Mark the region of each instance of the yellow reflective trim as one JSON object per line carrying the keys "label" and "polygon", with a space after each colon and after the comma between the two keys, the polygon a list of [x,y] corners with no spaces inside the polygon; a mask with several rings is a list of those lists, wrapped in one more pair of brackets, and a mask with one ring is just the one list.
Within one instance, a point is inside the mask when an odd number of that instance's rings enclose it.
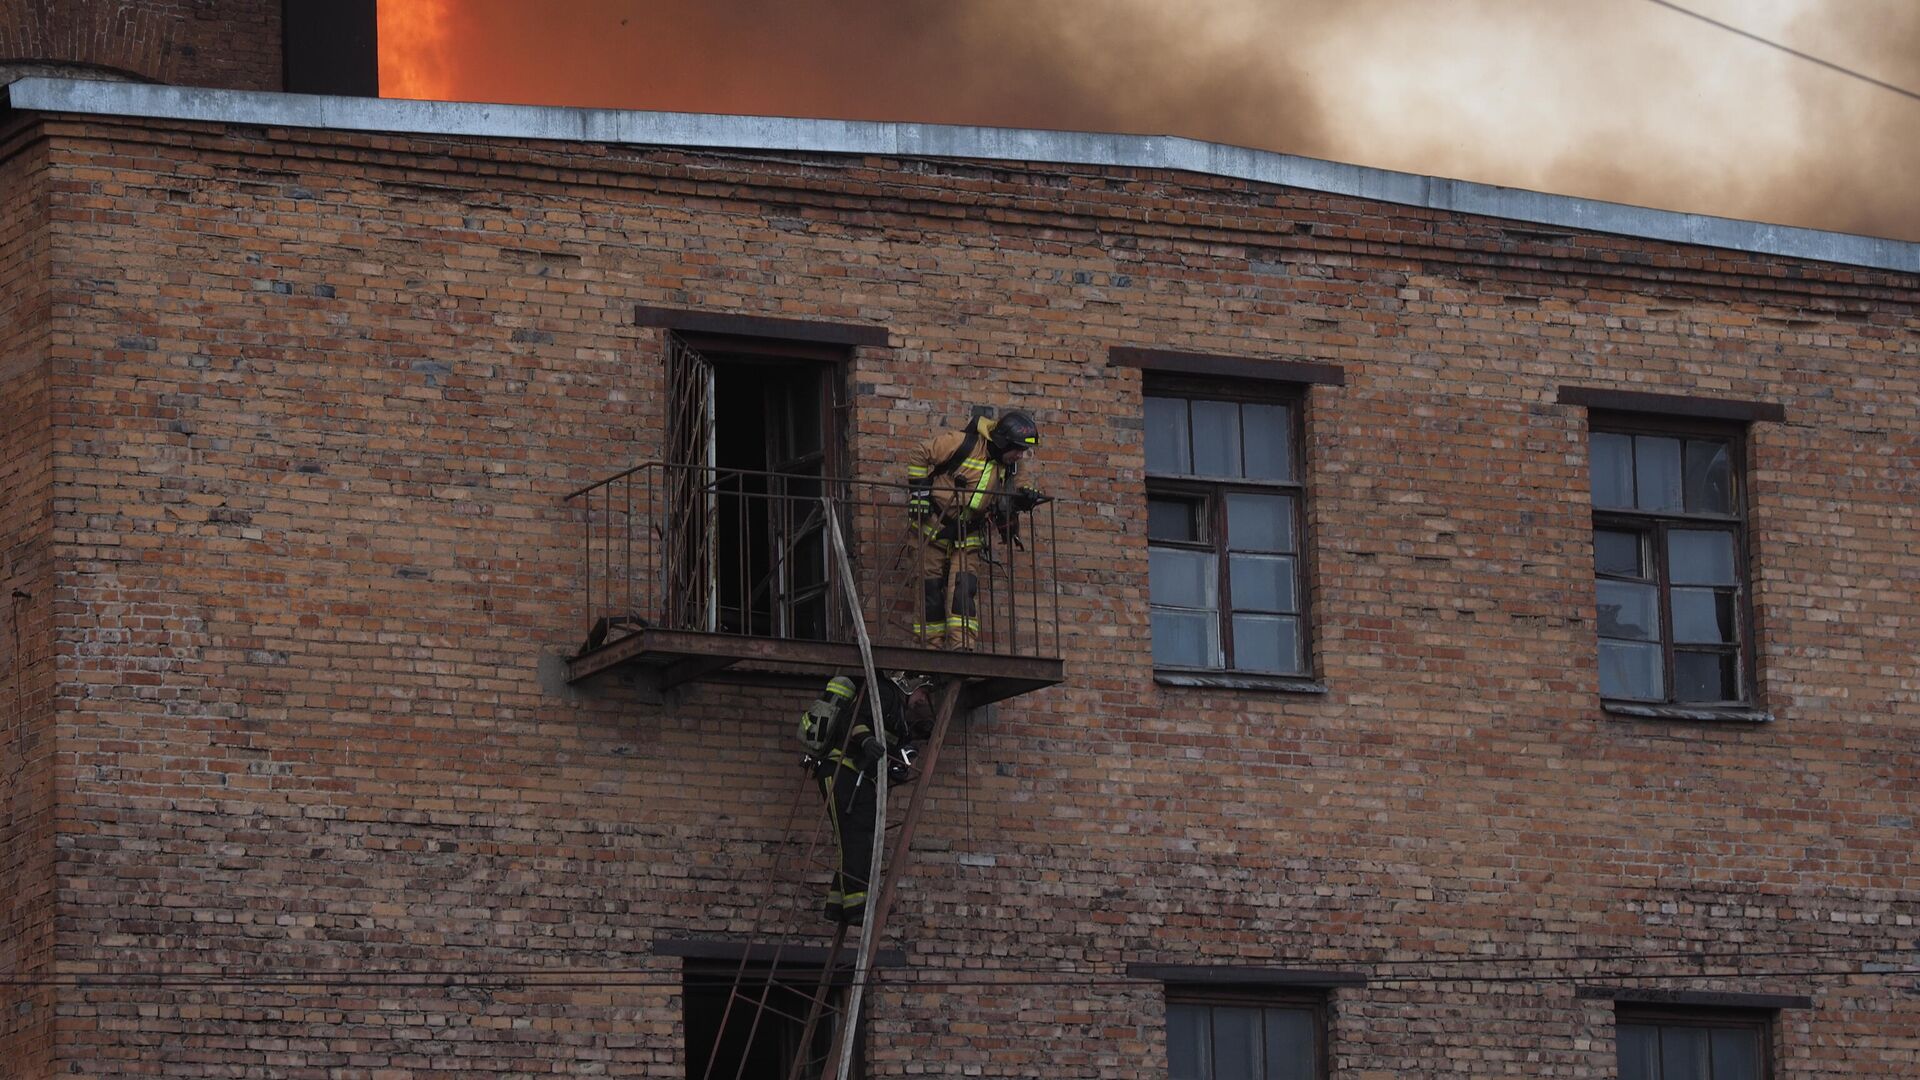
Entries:
{"label": "yellow reflective trim", "polygon": [[844,677],[836,677],[827,684],[827,690],[839,696],[851,699],[854,695],[853,684]]}
{"label": "yellow reflective trim", "polygon": [[990,466],[981,470],[975,489],[969,500],[968,507],[969,511],[978,511],[995,477],[996,470]]}

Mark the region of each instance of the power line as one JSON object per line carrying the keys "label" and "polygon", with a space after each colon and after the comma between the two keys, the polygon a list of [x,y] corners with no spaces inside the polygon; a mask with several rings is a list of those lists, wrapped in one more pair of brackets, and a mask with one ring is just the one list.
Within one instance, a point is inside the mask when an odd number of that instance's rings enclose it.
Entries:
{"label": "power line", "polygon": [[1920,93],[1881,80],[1814,55],[1793,48],[1680,6],[1667,0],[1648,0],[1648,2],[1690,17],[1718,28],[1831,70],[1915,100],[1920,100]]}

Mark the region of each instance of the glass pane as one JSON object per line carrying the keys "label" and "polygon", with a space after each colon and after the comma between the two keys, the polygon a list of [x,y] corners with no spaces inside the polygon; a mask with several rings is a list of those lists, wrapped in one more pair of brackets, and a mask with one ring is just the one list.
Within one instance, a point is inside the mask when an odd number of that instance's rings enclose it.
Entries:
{"label": "glass pane", "polygon": [[1690,512],[1732,513],[1733,509],[1730,446],[1724,442],[1688,440],[1685,447],[1685,509]]}
{"label": "glass pane", "polygon": [[1661,1080],[1711,1080],[1709,1061],[1709,1042],[1706,1029],[1679,1027],[1664,1027],[1660,1030],[1661,1040]]}
{"label": "glass pane", "polygon": [[1154,664],[1162,666],[1204,668],[1218,668],[1223,666],[1217,635],[1218,618],[1210,613],[1153,609],[1151,617]]}
{"label": "glass pane", "polygon": [[1245,494],[1227,494],[1227,546],[1234,551],[1257,551],[1290,552],[1295,550],[1292,524],[1293,498],[1289,496]]}
{"label": "glass pane", "polygon": [[1262,1080],[1261,1010],[1256,1008],[1217,1006],[1213,1008],[1214,1080]]}
{"label": "glass pane", "polygon": [[1594,540],[1596,572],[1602,574],[1641,578],[1646,577],[1643,566],[1643,544],[1641,534],[1629,532],[1596,530]]}
{"label": "glass pane", "polygon": [[1749,1029],[1716,1029],[1711,1034],[1712,1080],[1762,1080],[1761,1061],[1762,1051],[1759,1031]]}
{"label": "glass pane", "polygon": [[1658,1041],[1656,1029],[1647,1026],[1622,1024],[1617,1029],[1618,1065],[1619,1080],[1660,1080],[1658,1069]]}
{"label": "glass pane", "polygon": [[1736,655],[1730,653],[1675,650],[1675,699],[1684,702],[1717,702],[1738,700]]}
{"label": "glass pane", "polygon": [[1676,588],[1671,589],[1672,613],[1674,640],[1680,643],[1703,644],[1730,644],[1735,641],[1734,596],[1733,591],[1704,588]]}
{"label": "glass pane", "polygon": [[1636,505],[1643,510],[1680,510],[1682,505],[1681,441],[1675,437],[1636,436],[1635,441],[1635,471]]}
{"label": "glass pane", "polygon": [[1187,1004],[1169,1004],[1167,1016],[1167,1026],[1169,1073],[1170,1080],[1210,1080],[1211,1073],[1209,1048],[1208,1011],[1205,1007]]}
{"label": "glass pane", "polygon": [[1608,433],[1594,433],[1590,440],[1590,468],[1593,506],[1605,508],[1626,508],[1633,506],[1632,475],[1632,441],[1630,436]]}
{"label": "glass pane", "polygon": [[1662,656],[1658,645],[1603,640],[1599,643],[1600,691],[1603,697],[1621,699],[1656,700],[1662,698]]}
{"label": "glass pane", "polygon": [[1250,479],[1289,481],[1293,480],[1291,409],[1285,405],[1242,404],[1245,474]]}
{"label": "glass pane", "polygon": [[1148,473],[1165,475],[1187,475],[1193,472],[1189,445],[1187,402],[1183,399],[1147,397],[1145,401],[1145,413]]}
{"label": "glass pane", "polygon": [[1149,539],[1182,542],[1200,542],[1204,540],[1203,515],[1204,501],[1199,499],[1149,497]]}
{"label": "glass pane", "polygon": [[1234,648],[1233,665],[1235,669],[1286,674],[1299,674],[1302,669],[1299,653],[1297,616],[1237,615],[1233,616]]}
{"label": "glass pane", "polygon": [[1314,1080],[1318,1077],[1315,1016],[1311,1011],[1303,1009],[1267,1009],[1266,1014],[1266,1080]]}
{"label": "glass pane", "polygon": [[1295,558],[1288,556],[1236,555],[1230,557],[1229,595],[1235,611],[1278,612],[1297,613],[1295,583]]}
{"label": "glass pane", "polygon": [[1240,412],[1238,403],[1196,400],[1191,402],[1194,463],[1193,472],[1198,475],[1220,477],[1241,477]]}
{"label": "glass pane", "polygon": [[1217,570],[1216,557],[1209,553],[1154,547],[1150,551],[1150,601],[1156,605],[1171,605],[1198,608],[1217,608]]}
{"label": "glass pane", "polygon": [[1732,532],[1720,531],[1674,530],[1668,533],[1669,574],[1672,584],[1736,585],[1738,581],[1735,572],[1734,539]]}
{"label": "glass pane", "polygon": [[1597,594],[1598,634],[1604,638],[1621,638],[1642,641],[1657,641],[1659,637],[1659,623],[1657,611],[1658,591],[1655,585],[1604,580],[1600,580],[1596,582]]}

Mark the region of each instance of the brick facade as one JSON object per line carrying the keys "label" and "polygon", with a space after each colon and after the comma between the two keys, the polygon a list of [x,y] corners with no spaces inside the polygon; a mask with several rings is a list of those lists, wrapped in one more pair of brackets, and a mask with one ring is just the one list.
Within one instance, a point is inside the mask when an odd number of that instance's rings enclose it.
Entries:
{"label": "brick facade", "polygon": [[81,69],[103,76],[226,89],[277,91],[282,89],[281,0],[0,0],[0,85],[17,77]]}
{"label": "brick facade", "polygon": [[[51,272],[44,148],[16,139],[5,142],[7,157],[0,165],[0,416],[5,434],[0,455],[0,602],[6,605],[6,625],[0,645],[0,837],[0,969],[7,979],[36,980],[47,975],[52,957],[54,869],[54,738],[50,697],[54,678],[49,615],[52,610],[52,501],[47,349]],[[40,1070],[50,1061],[53,1027],[52,991],[28,986],[0,985],[0,1058]]]}
{"label": "brick facade", "polygon": [[[564,494],[661,450],[661,331],[633,325],[637,304],[882,326],[890,344],[854,351],[852,434],[858,475],[884,478],[919,436],[976,401],[1029,408],[1047,428],[1043,460],[1060,508],[1068,683],[973,716],[940,784],[893,926],[911,964],[876,990],[868,1061],[877,1075],[1164,1077],[1164,995],[1127,964],[1245,964],[1356,971],[1371,981],[1330,995],[1333,1076],[1614,1076],[1613,1007],[1581,984],[1811,996],[1774,1025],[1779,1076],[1912,1076],[1920,1067],[1913,975],[1858,974],[1916,948],[1916,528],[1920,325],[1912,276],[1505,222],[1195,175],[1135,169],[659,149],[26,116],[5,168],[43,201],[8,195],[0,274],[38,265],[51,306],[14,308],[7,355],[8,404],[44,402],[49,427],[8,426],[7,475],[51,476],[51,503],[6,507],[10,572],[35,594],[26,636],[51,651],[53,772],[16,771],[58,779],[57,832],[9,836],[15,924],[47,925],[33,875],[53,869],[56,938],[0,957],[59,970],[52,1055],[62,1076],[682,1075],[678,960],[654,953],[655,937],[725,937],[770,907],[817,943],[814,897],[775,886],[768,867],[797,778],[787,721],[805,694],[703,685],[656,706],[616,680],[571,691],[550,674],[582,636],[580,520]],[[1105,363],[1111,345],[1339,364],[1346,384],[1312,389],[1306,418],[1317,695],[1156,686],[1148,643],[1141,373]],[[1767,724],[1626,720],[1598,706],[1585,409],[1555,403],[1566,384],[1781,402],[1788,419],[1751,427],[1755,599]],[[131,974],[253,971],[252,986],[139,980]],[[7,1054],[43,1053],[48,1029],[9,1019]],[[457,974],[400,989],[392,972]]]}

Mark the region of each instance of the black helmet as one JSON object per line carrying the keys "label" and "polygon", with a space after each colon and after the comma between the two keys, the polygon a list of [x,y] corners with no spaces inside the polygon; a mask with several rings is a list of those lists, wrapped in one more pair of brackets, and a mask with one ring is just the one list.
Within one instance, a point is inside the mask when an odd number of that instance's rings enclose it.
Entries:
{"label": "black helmet", "polygon": [[1032,417],[1023,410],[1013,409],[1005,412],[998,418],[990,434],[990,443],[996,450],[1003,451],[1015,447],[1031,449],[1037,445],[1038,429]]}

